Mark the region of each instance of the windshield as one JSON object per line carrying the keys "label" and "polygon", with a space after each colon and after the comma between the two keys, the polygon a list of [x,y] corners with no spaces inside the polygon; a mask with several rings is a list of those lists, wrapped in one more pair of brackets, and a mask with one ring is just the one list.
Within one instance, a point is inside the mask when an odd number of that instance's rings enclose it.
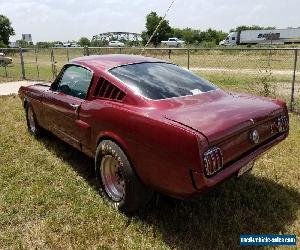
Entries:
{"label": "windshield", "polygon": [[109,72],[123,82],[136,93],[153,100],[163,99],[198,94],[216,89],[216,86],[204,79],[184,69],[172,64],[166,63],[141,63],[137,64],[133,64],[121,66],[109,70]]}

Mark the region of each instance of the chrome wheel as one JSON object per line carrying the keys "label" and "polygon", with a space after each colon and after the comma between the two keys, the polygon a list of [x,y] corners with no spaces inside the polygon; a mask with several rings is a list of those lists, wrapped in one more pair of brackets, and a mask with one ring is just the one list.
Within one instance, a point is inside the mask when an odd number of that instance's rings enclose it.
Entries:
{"label": "chrome wheel", "polygon": [[29,128],[32,133],[35,133],[36,131],[36,127],[34,115],[32,109],[32,108],[29,107],[28,110],[28,120]]}
{"label": "chrome wheel", "polygon": [[101,161],[100,169],[101,173],[102,182],[106,192],[109,197],[115,202],[119,202],[123,199],[125,192],[125,186],[124,177],[121,170],[121,166],[120,165],[116,159],[114,159],[112,155],[104,155]]}

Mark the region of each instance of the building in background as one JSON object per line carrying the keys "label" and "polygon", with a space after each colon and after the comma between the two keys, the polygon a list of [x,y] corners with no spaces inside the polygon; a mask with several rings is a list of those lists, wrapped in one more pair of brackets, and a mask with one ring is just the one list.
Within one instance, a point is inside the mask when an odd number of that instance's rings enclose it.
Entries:
{"label": "building in background", "polygon": [[29,44],[27,45],[33,45],[32,36],[31,34],[22,34],[22,36],[20,40],[14,41],[10,41],[9,43],[9,47],[12,48],[22,47],[23,45],[23,41],[27,43]]}
{"label": "building in background", "polygon": [[32,45],[33,44],[32,39],[32,35],[30,34],[22,34],[22,40],[27,42]]}

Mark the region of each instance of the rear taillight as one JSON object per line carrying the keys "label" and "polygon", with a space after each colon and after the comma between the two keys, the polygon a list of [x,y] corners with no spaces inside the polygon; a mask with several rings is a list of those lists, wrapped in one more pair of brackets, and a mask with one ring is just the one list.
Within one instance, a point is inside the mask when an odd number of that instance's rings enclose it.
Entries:
{"label": "rear taillight", "polygon": [[206,175],[208,176],[212,175],[220,170],[223,166],[223,157],[220,148],[216,147],[210,149],[204,153],[204,163]]}

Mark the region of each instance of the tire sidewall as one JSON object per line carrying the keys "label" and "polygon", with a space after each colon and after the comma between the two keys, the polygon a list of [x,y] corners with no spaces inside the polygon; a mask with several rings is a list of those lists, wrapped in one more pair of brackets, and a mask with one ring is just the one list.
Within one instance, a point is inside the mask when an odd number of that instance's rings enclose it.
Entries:
{"label": "tire sidewall", "polygon": [[[115,142],[108,140],[103,140],[98,146],[96,151],[95,162],[95,168],[96,176],[97,180],[100,185],[100,192],[106,201],[115,208],[122,212],[126,214],[130,214],[132,213],[149,201],[153,191],[148,188],[140,181],[133,168],[128,158],[124,152]],[[111,155],[121,165],[121,169],[124,179],[125,185],[124,190],[125,188],[124,196],[120,202],[116,202],[112,200],[106,192],[104,184],[102,180],[101,173],[101,160],[104,155]]]}
{"label": "tire sidewall", "polygon": [[122,174],[124,174],[124,158],[123,160],[121,156],[118,156],[118,152],[112,148],[111,142],[107,140],[105,140],[100,143],[97,148],[95,160],[95,169],[97,181],[100,185],[100,192],[102,197],[111,205],[115,208],[119,209],[123,208],[126,198],[127,189],[126,191],[127,184],[126,182],[127,178],[123,178],[125,179],[125,192],[123,197],[121,201],[117,202],[113,201],[109,196],[106,191],[105,186],[102,180],[101,173],[101,164],[102,158],[106,155],[111,155],[121,166],[122,170]]}
{"label": "tire sidewall", "polygon": [[[32,107],[32,105],[28,104],[26,106],[26,118],[27,126],[29,133],[35,136],[35,137],[39,137],[40,135],[40,127],[38,126],[36,116],[34,111]],[[28,114],[30,108],[31,109],[33,116],[35,124],[35,131],[32,131],[30,126]]]}

